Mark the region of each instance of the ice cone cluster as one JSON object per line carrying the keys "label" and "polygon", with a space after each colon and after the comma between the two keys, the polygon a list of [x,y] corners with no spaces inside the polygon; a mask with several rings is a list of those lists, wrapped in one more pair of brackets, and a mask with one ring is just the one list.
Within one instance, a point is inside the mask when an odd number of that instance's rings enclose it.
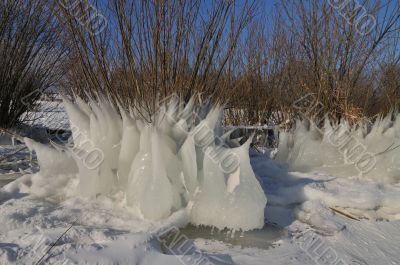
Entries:
{"label": "ice cone cluster", "polygon": [[280,135],[277,159],[287,163],[292,171],[300,171],[304,172],[315,171],[326,172],[339,176],[367,178],[376,181],[386,183],[398,183],[400,179],[400,116],[396,113],[391,113],[385,117],[378,117],[372,124],[366,123],[361,123],[351,126],[345,121],[337,122],[333,122],[326,119],[323,129],[317,128],[314,123],[306,120],[302,121],[297,121],[295,130],[289,132],[281,132]]}
{"label": "ice cone cluster", "polygon": [[[94,197],[99,194],[110,195],[120,192],[125,193],[128,206],[138,208],[144,218],[156,220],[170,216],[173,212],[183,208],[190,209],[190,218],[192,223],[198,225],[210,225],[221,229],[226,228],[246,230],[264,227],[264,210],[267,199],[251,167],[248,153],[251,139],[241,146],[230,147],[229,133],[220,137],[220,125],[221,107],[205,104],[199,107],[194,98],[183,104],[177,98],[173,98],[160,104],[158,110],[150,117],[145,118],[136,110],[125,110],[114,106],[107,100],[92,101],[87,103],[78,98],[74,101],[63,100],[69,118],[72,132],[73,146],[62,151],[65,156],[64,163],[72,164],[79,181],[76,188],[76,195]],[[32,147],[37,151],[41,172],[49,172],[48,167],[55,167],[45,162],[45,151],[36,150],[45,148],[37,145]],[[52,175],[58,174],[56,169],[50,171]]]}

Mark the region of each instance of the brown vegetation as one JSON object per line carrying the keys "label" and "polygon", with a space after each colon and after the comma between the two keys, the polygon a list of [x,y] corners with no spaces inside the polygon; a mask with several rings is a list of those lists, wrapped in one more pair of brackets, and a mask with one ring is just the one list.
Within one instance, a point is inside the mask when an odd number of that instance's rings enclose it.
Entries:
{"label": "brown vegetation", "polygon": [[[321,104],[323,111],[308,114],[322,116],[328,111],[337,118],[343,118],[352,122],[397,108],[400,104],[399,79],[400,68],[399,43],[400,8],[398,0],[380,1],[371,0],[327,1],[318,0],[278,1],[272,10],[265,7],[265,1],[253,0],[230,1],[224,0],[209,1],[203,0],[124,0],[96,1],[80,0],[72,1],[60,0],[48,5],[63,28],[58,38],[70,55],[62,61],[62,67],[54,64],[48,64],[53,68],[65,73],[62,80],[62,89],[86,97],[107,96],[124,107],[135,106],[147,119],[151,116],[157,100],[174,93],[185,99],[195,95],[226,103],[226,122],[232,124],[257,124],[272,120],[280,124],[299,115],[298,111],[292,103],[311,92]],[[376,25],[367,30],[360,26],[360,15],[375,19]],[[5,85],[3,77],[1,88],[12,87],[12,83]],[[0,25],[0,39],[5,36]],[[41,27],[33,23],[30,28]],[[26,2],[22,0],[12,0],[16,2]],[[4,14],[0,20],[4,21]]]}
{"label": "brown vegetation", "polygon": [[34,107],[34,103],[40,96],[42,92],[54,85],[61,75],[60,66],[63,58],[66,54],[64,49],[59,41],[59,26],[56,20],[49,10],[49,1],[43,0],[30,1],[20,0],[9,0],[0,2],[0,128],[8,128],[17,124],[21,115]]}

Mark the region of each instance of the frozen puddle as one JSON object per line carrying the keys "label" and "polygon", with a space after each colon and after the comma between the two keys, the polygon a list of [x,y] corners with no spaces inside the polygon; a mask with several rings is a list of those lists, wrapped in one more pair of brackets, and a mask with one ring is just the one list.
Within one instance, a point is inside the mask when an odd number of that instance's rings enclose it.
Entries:
{"label": "frozen puddle", "polygon": [[227,229],[221,230],[204,226],[197,226],[189,225],[184,228],[180,229],[180,233],[184,235],[190,239],[200,239],[220,241],[233,246],[239,246],[243,248],[254,248],[267,249],[273,246],[275,242],[287,236],[287,232],[285,229],[271,225],[267,224],[263,227],[265,228],[244,232],[233,232]]}

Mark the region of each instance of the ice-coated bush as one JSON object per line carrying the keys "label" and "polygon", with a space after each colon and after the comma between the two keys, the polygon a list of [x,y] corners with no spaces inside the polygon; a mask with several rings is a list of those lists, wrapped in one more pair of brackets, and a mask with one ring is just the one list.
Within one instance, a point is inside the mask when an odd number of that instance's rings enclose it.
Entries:
{"label": "ice-coated bush", "polygon": [[[151,122],[140,117],[135,110],[116,109],[108,100],[93,101],[86,103],[79,98],[72,102],[65,99],[64,103],[71,125],[73,144],[62,150],[51,149],[47,151],[55,158],[54,163],[42,162],[41,159],[52,159],[44,154],[43,146],[36,150],[35,145],[28,141],[31,148],[42,153],[38,157],[41,168],[39,173],[58,175],[57,166],[63,163],[61,157],[68,157],[68,163],[73,160],[77,178],[75,195],[94,198],[98,195],[111,195],[123,192],[128,205],[139,210],[144,218],[156,220],[167,217],[177,210],[184,208],[190,210],[190,220],[193,224],[214,226],[221,229],[226,228],[246,230],[264,227],[264,210],[267,199],[251,167],[248,153],[251,139],[241,146],[229,149],[229,134],[219,138],[221,107],[208,104],[197,106],[192,98],[187,104],[180,103],[177,98],[173,97],[159,106],[159,110],[151,118]],[[59,152],[66,154],[60,155],[53,155]],[[64,174],[65,168],[61,166]]]}
{"label": "ice-coated bush", "polygon": [[396,113],[391,113],[384,117],[378,117],[373,124],[361,123],[351,126],[346,121],[338,122],[333,122],[326,119],[323,129],[317,128],[314,123],[305,120],[296,122],[296,126],[293,131],[280,133],[277,160],[287,163],[291,171],[300,171],[304,172],[315,171],[330,173],[339,176],[368,178],[378,182],[389,183],[398,183],[400,179],[400,116]]}

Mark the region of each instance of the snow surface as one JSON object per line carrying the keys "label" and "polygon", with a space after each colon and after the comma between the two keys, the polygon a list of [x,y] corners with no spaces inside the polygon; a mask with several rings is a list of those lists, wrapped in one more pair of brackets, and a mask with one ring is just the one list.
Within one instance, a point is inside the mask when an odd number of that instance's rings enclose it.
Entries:
{"label": "snow surface", "polygon": [[[187,226],[190,221],[189,209],[178,210],[166,219],[155,221],[144,219],[138,211],[126,205],[124,196],[116,193],[113,197],[100,195],[95,200],[82,197],[70,198],[60,202],[56,199],[41,199],[29,194],[35,175],[26,175],[2,188],[0,199],[1,222],[0,233],[0,262],[7,264],[31,264],[44,256],[47,264],[262,264],[399,264],[400,216],[395,214],[396,210],[390,207],[390,203],[385,205],[384,201],[398,202],[400,191],[399,185],[381,186],[362,180],[354,180],[322,174],[290,173],[263,155],[252,154],[251,160],[253,168],[262,181],[264,190],[269,196],[269,201],[265,211],[266,223],[283,229],[279,238],[272,238],[270,242],[263,242],[255,246],[241,245],[241,240],[247,240],[249,235],[231,231],[224,231],[227,237],[234,237],[238,243],[233,244],[210,234],[198,235],[194,238],[176,229]],[[331,211],[329,207],[335,207],[360,219],[361,221],[353,220]],[[47,256],[46,251],[60,238]],[[255,231],[250,240],[257,240],[257,231]],[[260,237],[265,237],[260,229]],[[384,196],[394,197],[384,199]]]}
{"label": "snow surface", "polygon": [[[229,200],[220,197],[218,182],[209,182],[198,168],[199,164],[208,169],[208,161],[193,152],[192,138],[183,139],[175,129],[174,141],[179,142],[181,147],[173,153],[182,158],[184,176],[174,180],[182,183],[186,192],[199,196],[199,181],[204,179],[205,185],[200,186],[220,201],[202,198],[203,204],[197,209],[190,198],[182,207],[176,208],[163,218],[146,218],[141,208],[132,206],[122,187],[129,187],[128,167],[135,153],[141,150],[140,144],[153,148],[131,137],[147,129],[137,124],[133,125],[123,114],[121,120],[121,142],[130,145],[132,149],[119,146],[120,151],[107,158],[110,163],[120,170],[122,175],[116,189],[107,194],[94,191],[92,196],[85,196],[93,188],[88,181],[85,188],[78,190],[82,170],[73,156],[57,146],[49,151],[50,147],[28,140],[27,145],[37,153],[41,173],[31,174],[19,172],[14,168],[0,172],[5,175],[15,173],[26,174],[0,189],[0,264],[69,264],[186,264],[240,264],[305,265],[309,264],[392,265],[400,264],[400,184],[395,176],[373,169],[371,174],[357,175],[345,174],[352,165],[340,166],[341,157],[334,153],[331,157],[336,163],[328,171],[319,160],[322,136],[304,129],[300,138],[289,134],[281,134],[278,159],[290,164],[277,163],[264,154],[260,154],[250,149],[250,159],[246,148],[236,150],[252,167],[243,170],[254,172],[255,176],[247,181],[258,180],[263,193],[268,196],[268,203],[264,211],[263,229],[243,232],[232,229],[217,230],[189,225],[198,223],[216,222],[219,215],[223,221],[221,212],[230,210]],[[224,182],[227,196],[233,191],[251,193],[245,189],[240,191],[241,171],[233,171]],[[25,166],[31,167],[29,154],[25,151],[9,159],[11,163],[21,160]],[[390,158],[385,166],[395,169],[397,161],[392,153],[396,148],[384,154],[386,159]],[[374,144],[382,134],[375,129],[376,138],[369,135],[368,152],[381,144]],[[242,220],[252,222],[251,213],[238,209],[228,214],[243,216]],[[12,153],[17,147],[0,147],[1,154]],[[155,207],[164,202],[164,197],[152,201]],[[171,154],[167,152],[157,160],[165,162]],[[212,167],[207,171],[218,177],[219,171]],[[91,110],[81,104],[80,112],[87,113]],[[381,170],[385,160],[378,160],[377,169]],[[153,132],[149,137],[155,142],[160,139]],[[393,121],[383,131],[392,131]],[[152,172],[158,172],[157,168],[149,167]],[[193,218],[193,209],[199,217]],[[216,219],[203,220],[208,216]],[[94,172],[84,171],[89,176]],[[112,147],[112,141],[106,144]],[[295,160],[286,160],[290,156]]]}
{"label": "snow surface", "polygon": [[48,101],[42,100],[37,102],[37,109],[25,113],[19,118],[23,123],[33,127],[40,128],[45,128],[53,130],[65,130],[69,129],[69,123],[67,114],[66,114],[64,106],[60,100]]}

